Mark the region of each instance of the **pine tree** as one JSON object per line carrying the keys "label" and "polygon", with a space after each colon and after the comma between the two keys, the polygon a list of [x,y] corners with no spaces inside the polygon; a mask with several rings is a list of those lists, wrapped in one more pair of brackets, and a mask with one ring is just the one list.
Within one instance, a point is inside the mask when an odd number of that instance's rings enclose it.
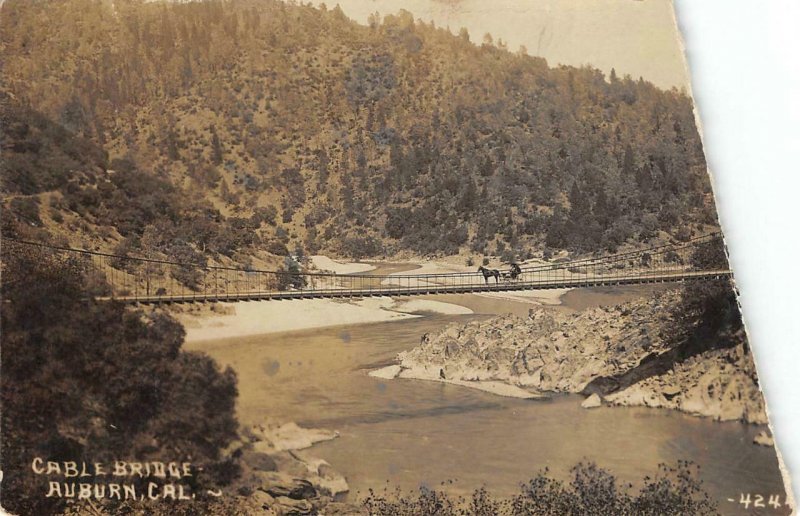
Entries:
{"label": "pine tree", "polygon": [[212,157],[212,162],[216,165],[222,164],[223,156],[221,144],[217,133],[215,128],[213,126],[211,130],[212,132]]}
{"label": "pine tree", "polygon": [[625,150],[623,161],[622,170],[622,174],[623,180],[629,181],[636,176],[636,171],[633,152],[631,145],[627,143]]}

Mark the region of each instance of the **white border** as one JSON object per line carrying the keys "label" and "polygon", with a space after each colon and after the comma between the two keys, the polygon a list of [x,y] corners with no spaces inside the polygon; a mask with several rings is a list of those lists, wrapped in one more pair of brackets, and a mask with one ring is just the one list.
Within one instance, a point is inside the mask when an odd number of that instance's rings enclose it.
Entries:
{"label": "white border", "polygon": [[800,276],[794,274],[795,259],[800,255],[800,57],[800,0],[772,0],[765,2],[738,0],[675,0],[677,19],[684,38],[693,92],[703,127],[705,150],[713,177],[715,194],[750,339],[776,440],[788,473],[794,473],[793,492],[800,492],[800,335]]}

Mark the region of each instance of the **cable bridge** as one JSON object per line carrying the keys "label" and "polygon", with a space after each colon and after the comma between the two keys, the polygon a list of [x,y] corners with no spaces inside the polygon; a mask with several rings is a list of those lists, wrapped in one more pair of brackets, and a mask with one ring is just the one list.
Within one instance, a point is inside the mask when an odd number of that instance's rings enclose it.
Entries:
{"label": "cable bridge", "polygon": [[375,296],[403,296],[573,288],[691,281],[728,278],[732,275],[726,263],[703,267],[694,266],[696,254],[723,244],[721,233],[717,232],[680,243],[647,248],[613,255],[522,266],[515,270],[508,266],[497,268],[497,275],[485,276],[481,271],[463,272],[432,274],[339,274],[323,271],[273,271],[179,262],[141,257],[117,255],[6,238],[3,243],[7,251],[27,253],[47,252],[82,261],[104,277],[109,289],[100,299],[112,299],[127,303],[169,303],[364,297]]}

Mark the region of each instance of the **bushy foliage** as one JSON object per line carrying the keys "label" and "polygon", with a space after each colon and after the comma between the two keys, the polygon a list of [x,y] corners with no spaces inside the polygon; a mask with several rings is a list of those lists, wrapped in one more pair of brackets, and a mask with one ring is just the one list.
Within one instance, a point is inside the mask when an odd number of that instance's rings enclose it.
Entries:
{"label": "bushy foliage", "polygon": [[64,127],[54,123],[46,116],[32,109],[24,107],[5,92],[0,92],[0,118],[3,134],[3,158],[0,162],[0,179],[3,191],[12,194],[30,195],[63,188],[70,182],[77,182],[97,173],[97,169],[103,169],[107,163],[107,154],[91,140],[73,134]]}
{"label": "bushy foliage", "polygon": [[299,263],[295,260],[288,256],[284,259],[284,264],[277,272],[277,286],[278,290],[286,290],[290,288],[300,289],[306,286],[306,276],[302,275]]}
{"label": "bushy foliage", "polygon": [[[48,3],[7,0],[0,18],[6,84],[14,94],[71,132],[125,156],[181,188],[190,184],[248,217],[265,204],[279,204],[282,219],[300,242],[310,236],[338,251],[347,238],[371,236],[420,253],[453,252],[466,245],[478,250],[501,239],[511,249],[541,245],[583,251],[611,249],[631,240],[645,240],[664,230],[676,234],[690,224],[716,224],[706,169],[689,96],[676,90],[664,91],[641,79],[608,77],[594,68],[551,67],[541,58],[512,53],[489,42],[477,47],[466,38],[418,21],[406,11],[360,26],[346,19],[341,10],[289,4],[276,0],[249,0],[163,3],[69,1]],[[48,173],[35,177],[34,156],[17,155],[11,160],[22,161],[9,175],[17,191],[28,193],[64,185]],[[21,146],[42,144],[14,125]],[[82,189],[87,204],[101,202]]]}
{"label": "bushy foliage", "polygon": [[[181,351],[185,330],[167,315],[127,310],[116,302],[94,300],[102,286],[88,274],[87,263],[33,248],[23,252],[8,252],[10,244],[4,242],[2,296],[2,432],[3,506],[17,514],[48,514],[60,509],[64,499],[45,497],[47,479],[32,474],[31,461],[38,456],[45,460],[110,463],[116,460],[191,462],[195,467],[192,489],[221,485],[226,476],[218,466],[221,451],[235,436],[237,425],[233,412],[237,394],[236,379],[232,370],[221,371],[211,358],[199,353]],[[131,482],[143,482],[132,476]]]}
{"label": "bushy foliage", "polygon": [[[223,256],[230,258],[240,251],[253,253],[261,242],[258,230],[264,225],[274,224],[275,207],[260,208],[249,218],[222,215],[208,200],[189,197],[169,179],[140,166],[130,157],[106,161],[102,148],[71,133],[7,98],[0,105],[3,120],[16,128],[9,133],[8,160],[3,161],[3,187],[7,193],[16,194],[8,203],[10,217],[6,218],[12,232],[24,231],[30,226],[43,228],[41,202],[37,195],[48,191],[60,194],[57,204],[50,207],[57,215],[52,218],[55,223],[62,226],[65,214],[72,213],[95,225],[97,237],[111,232],[103,230],[112,229],[124,238],[114,251],[120,254],[153,258],[161,258],[204,266],[208,257]],[[198,288],[197,272],[176,269],[175,280],[190,288]]]}
{"label": "bushy foliage", "polygon": [[721,234],[710,239],[695,246],[694,250],[690,258],[690,264],[698,270],[727,270],[729,265],[723,239]]}
{"label": "bushy foliage", "polygon": [[364,257],[380,255],[383,251],[383,247],[381,241],[377,238],[373,236],[352,236],[344,239],[342,243],[342,251],[344,255],[356,259],[360,259]]}
{"label": "bushy foliage", "polygon": [[[671,310],[670,321],[663,334],[677,348],[684,348],[687,354],[693,354],[715,348],[729,347],[746,341],[741,331],[743,324],[736,293],[732,280],[727,279],[697,281],[685,283],[680,302]],[[721,236],[697,246],[690,259],[690,264],[699,270],[726,270],[729,266],[722,238]]]}
{"label": "bushy foliage", "polygon": [[716,506],[702,489],[702,483],[697,477],[698,467],[681,460],[675,467],[660,465],[657,475],[643,479],[641,488],[634,493],[630,484],[621,488],[612,474],[592,464],[581,463],[572,468],[570,484],[552,478],[546,470],[521,486],[519,494],[509,499],[494,498],[484,487],[475,491],[470,499],[449,496],[445,492],[423,488],[416,494],[397,491],[379,496],[372,491],[362,502],[371,516],[570,516],[676,516],[717,514]]}
{"label": "bushy foliage", "polygon": [[20,222],[34,226],[42,226],[42,221],[39,215],[39,200],[35,197],[19,197],[11,200],[9,205],[12,212]]}

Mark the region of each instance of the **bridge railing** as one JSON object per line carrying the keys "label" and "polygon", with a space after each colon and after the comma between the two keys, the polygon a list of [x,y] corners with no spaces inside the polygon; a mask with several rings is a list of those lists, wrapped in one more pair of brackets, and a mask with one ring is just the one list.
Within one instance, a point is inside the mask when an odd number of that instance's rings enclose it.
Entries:
{"label": "bridge railing", "polygon": [[[703,272],[693,265],[692,256],[700,247],[707,245],[721,245],[721,234],[713,233],[683,243],[656,247],[609,256],[524,266],[519,274],[513,274],[509,267],[500,268],[498,277],[487,277],[476,271],[430,274],[403,273],[386,275],[365,274],[338,274],[327,272],[307,272],[275,271],[184,263],[153,258],[126,256],[10,239],[2,240],[7,251],[24,253],[33,249],[67,255],[83,260],[104,277],[111,290],[108,296],[130,301],[187,300],[228,300],[259,297],[272,297],[282,293],[318,295],[383,295],[444,292],[468,292],[472,290],[509,290],[529,288],[550,288],[602,284],[613,282],[642,281],[652,278],[686,277]],[[719,264],[719,271],[727,271],[727,264]]]}

